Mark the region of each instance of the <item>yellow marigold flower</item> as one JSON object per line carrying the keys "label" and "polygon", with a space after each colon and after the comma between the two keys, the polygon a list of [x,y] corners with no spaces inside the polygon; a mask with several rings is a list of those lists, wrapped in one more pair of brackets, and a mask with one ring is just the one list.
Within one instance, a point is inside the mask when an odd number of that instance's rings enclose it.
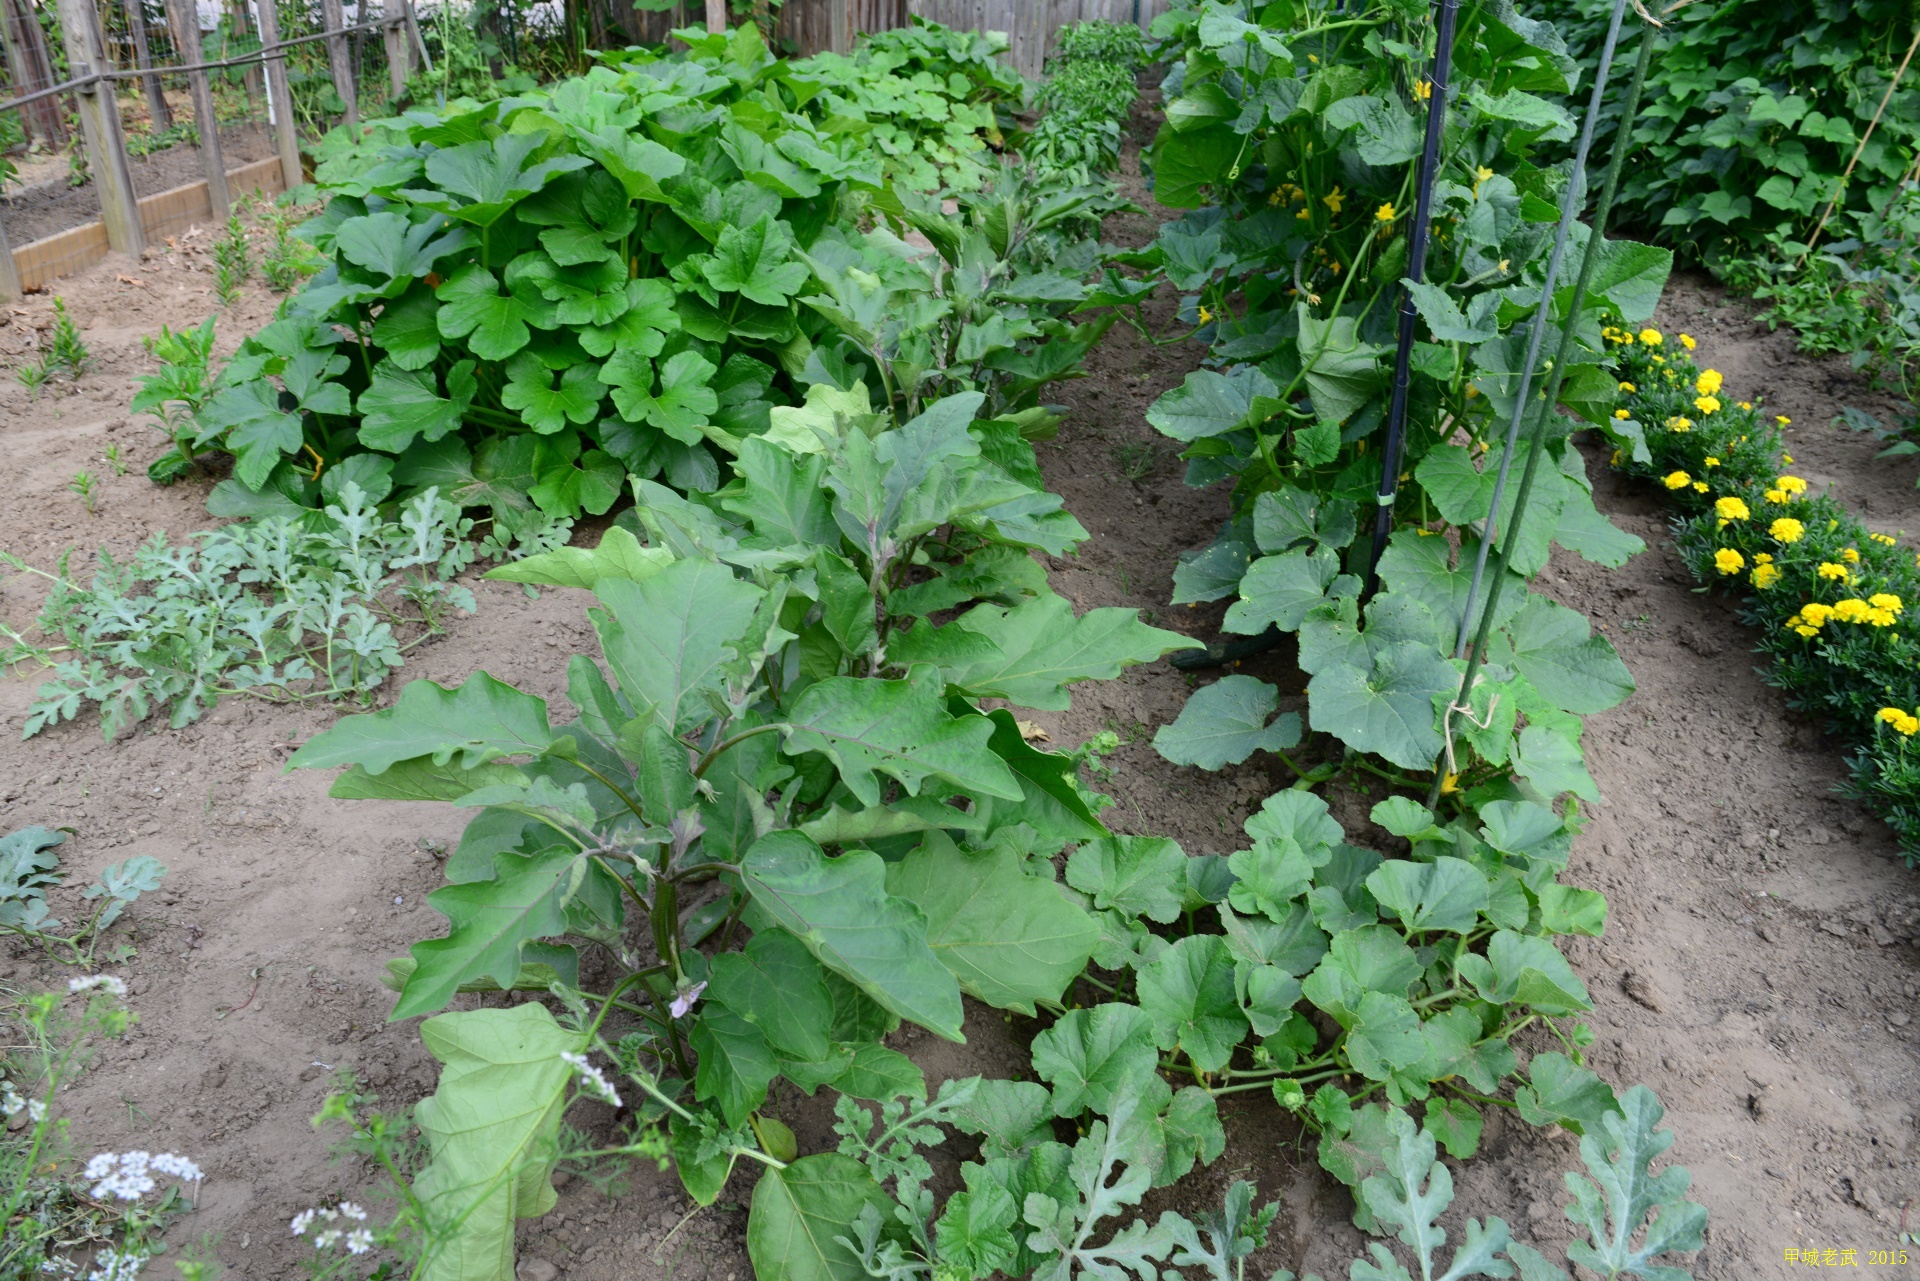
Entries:
{"label": "yellow marigold flower", "polygon": [[1757,553],[1754,557],[1755,563],[1761,565],[1773,563],[1774,558],[1771,554],[1765,553]]}
{"label": "yellow marigold flower", "polygon": [[1692,486],[1697,492],[1704,493],[1708,492],[1710,486],[1704,481],[1695,481]]}
{"label": "yellow marigold flower", "polygon": [[1897,540],[1892,536],[1879,533],[1870,533],[1868,536],[1871,540],[1887,546],[1893,546],[1897,544]]}
{"label": "yellow marigold flower", "polygon": [[1819,578],[1837,580],[1843,583],[1850,581],[1849,573],[1844,565],[1832,562],[1822,562],[1817,567],[1816,573]]}
{"label": "yellow marigold flower", "polygon": [[1722,548],[1715,551],[1714,560],[1716,569],[1723,575],[1730,575],[1738,572],[1745,567],[1745,560],[1741,553],[1736,550],[1728,548]]}
{"label": "yellow marigold flower", "polygon": [[1875,593],[1868,598],[1870,605],[1877,609],[1886,610],[1897,614],[1903,609],[1903,603],[1899,596],[1889,593]]}
{"label": "yellow marigold flower", "polygon": [[1666,424],[1670,431],[1677,433],[1689,432],[1693,424],[1691,420],[1680,416],[1675,416],[1668,419]]}
{"label": "yellow marigold flower", "polygon": [[1782,543],[1792,543],[1798,541],[1804,534],[1805,528],[1801,521],[1791,518],[1779,518],[1772,522],[1769,528],[1770,535]]}
{"label": "yellow marigold flower", "polygon": [[1905,736],[1911,737],[1915,732],[1920,731],[1920,718],[1910,714],[1903,714],[1901,720],[1894,725],[1895,730]]}
{"label": "yellow marigold flower", "polygon": [[1706,456],[1703,461],[1706,467],[1717,467],[1721,465],[1721,461],[1718,457],[1712,456]]}
{"label": "yellow marigold flower", "polygon": [[1722,407],[1722,403],[1715,397],[1707,395],[1703,395],[1695,398],[1693,403],[1703,416],[1715,413]]}
{"label": "yellow marigold flower", "polygon": [[1720,390],[1723,383],[1723,376],[1718,370],[1708,369],[1700,374],[1696,380],[1696,390],[1703,395],[1715,395]]}
{"label": "yellow marigold flower", "polygon": [[1860,555],[1857,549],[1849,547],[1840,553],[1842,560],[1850,564],[1858,564]]}
{"label": "yellow marigold flower", "polygon": [[1613,417],[1617,420],[1628,420],[1631,416],[1630,411],[1624,408],[1617,408],[1613,413]]}
{"label": "yellow marigold flower", "polygon": [[1786,492],[1795,494],[1804,493],[1808,487],[1807,482],[1802,478],[1790,475],[1781,475],[1776,478],[1775,486]]}
{"label": "yellow marigold flower", "polygon": [[1888,627],[1893,625],[1897,617],[1892,611],[1881,609],[1869,609],[1865,617],[1866,621],[1871,625],[1877,627]]}
{"label": "yellow marigold flower", "polygon": [[1764,497],[1767,502],[1775,504],[1783,504],[1789,501],[1789,495],[1784,491],[1776,489],[1770,489],[1764,492]]}
{"label": "yellow marigold flower", "polygon": [[1638,338],[1640,342],[1648,346],[1660,346],[1664,340],[1660,331],[1649,327],[1639,331]]}
{"label": "yellow marigold flower", "polygon": [[1794,625],[1791,629],[1795,631],[1804,638],[1811,638],[1817,634],[1817,629],[1802,625]]}
{"label": "yellow marigold flower", "polygon": [[[1791,424],[1791,419],[1783,415],[1776,415],[1776,422],[1783,427]],[[1792,461],[1789,457],[1786,461]]]}
{"label": "yellow marigold flower", "polygon": [[1822,626],[1834,613],[1833,608],[1822,603],[1814,602],[1803,607],[1797,617],[1801,622],[1816,628]]}
{"label": "yellow marigold flower", "polygon": [[1777,566],[1770,564],[1757,564],[1751,576],[1752,583],[1758,589],[1765,590],[1773,586],[1781,576],[1781,572]]}
{"label": "yellow marigold flower", "polygon": [[1635,392],[1637,389],[1633,383],[1626,381],[1620,381],[1617,388],[1622,392],[1631,393]]}
{"label": "yellow marigold flower", "polygon": [[1845,598],[1834,603],[1832,612],[1834,617],[1842,622],[1859,623],[1867,621],[1872,609],[1864,600],[1856,598]]}
{"label": "yellow marigold flower", "polygon": [[[1791,464],[1795,461],[1791,455],[1782,453],[1781,457],[1782,461],[1787,464]],[[1743,444],[1746,438],[1742,436],[1742,442]]]}
{"label": "yellow marigold flower", "polygon": [[1335,215],[1342,212],[1345,195],[1340,187],[1336,186],[1333,191],[1323,198],[1323,202]]}
{"label": "yellow marigold flower", "polygon": [[1697,345],[1696,341],[1689,335],[1681,332],[1678,336],[1680,342],[1686,350],[1691,351],[1695,349]]}
{"label": "yellow marigold flower", "polygon": [[1649,358],[1656,364],[1664,366],[1667,363],[1664,357],[1658,355],[1654,355]]}
{"label": "yellow marigold flower", "polygon": [[1738,407],[1743,410],[1753,410],[1753,404],[1748,401],[1738,402]]}
{"label": "yellow marigold flower", "polygon": [[1741,520],[1750,518],[1750,510],[1741,498],[1733,496],[1727,496],[1716,500],[1714,507],[1717,515],[1724,520]]}

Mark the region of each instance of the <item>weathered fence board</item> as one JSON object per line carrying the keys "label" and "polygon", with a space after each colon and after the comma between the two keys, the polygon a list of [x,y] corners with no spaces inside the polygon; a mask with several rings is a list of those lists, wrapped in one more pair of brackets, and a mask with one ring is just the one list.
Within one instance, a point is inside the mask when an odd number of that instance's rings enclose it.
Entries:
{"label": "weathered fence board", "polygon": [[[1009,60],[1023,75],[1039,77],[1055,31],[1067,23],[1095,19],[1131,23],[1144,28],[1154,17],[1170,8],[1170,0],[909,0],[911,13],[952,27],[980,31],[1004,31],[1010,38]],[[807,7],[825,0],[803,0]]]}

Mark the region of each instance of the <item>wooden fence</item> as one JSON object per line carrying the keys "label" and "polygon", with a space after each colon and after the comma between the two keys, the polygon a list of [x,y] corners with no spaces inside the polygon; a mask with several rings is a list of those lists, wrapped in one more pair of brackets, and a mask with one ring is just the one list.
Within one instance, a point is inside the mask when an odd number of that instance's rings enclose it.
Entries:
{"label": "wooden fence", "polygon": [[[907,25],[910,14],[962,30],[1006,32],[1010,38],[1009,60],[1024,76],[1039,77],[1055,33],[1063,25],[1082,20],[1099,19],[1137,24],[1144,30],[1153,17],[1171,8],[1171,0],[787,0],[779,11],[775,39],[802,55],[828,50],[847,51],[858,34]],[[697,1],[659,12],[632,14],[633,38],[646,42],[662,42],[673,28],[702,23],[705,7]]]}
{"label": "wooden fence", "polygon": [[[1055,32],[1062,26],[1077,21],[1098,19],[1138,25],[1144,30],[1153,17],[1171,8],[1170,0],[909,0],[910,12],[951,27],[981,31],[1005,31],[1012,41],[1008,57],[1023,76],[1039,77]],[[823,0],[794,0],[794,5],[819,3]]]}

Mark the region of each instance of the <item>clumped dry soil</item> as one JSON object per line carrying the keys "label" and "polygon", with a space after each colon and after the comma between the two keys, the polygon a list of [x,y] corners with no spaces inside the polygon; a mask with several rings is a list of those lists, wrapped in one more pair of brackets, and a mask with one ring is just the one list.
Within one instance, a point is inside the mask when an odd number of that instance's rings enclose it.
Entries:
{"label": "clumped dry soil", "polygon": [[[1640,683],[1628,703],[1588,722],[1588,764],[1606,795],[1576,847],[1570,879],[1609,894],[1607,934],[1567,948],[1595,999],[1593,1065],[1619,1088],[1640,1081],[1657,1090],[1712,1227],[1693,1271],[1716,1281],[1786,1276],[1785,1248],[1886,1248],[1920,1192],[1920,1068],[1913,1015],[1920,1006],[1920,877],[1897,862],[1887,831],[1833,791],[1842,776],[1836,746],[1762,683],[1729,601],[1696,594],[1671,548],[1658,496],[1619,482],[1594,460],[1598,503],[1651,548],[1620,571],[1558,560],[1540,585],[1605,628]],[[177,1235],[216,1234],[219,1257],[241,1278],[294,1276],[304,1250],[285,1226],[296,1211],[370,1187],[363,1165],[332,1160],[308,1123],[338,1072],[354,1072],[389,1106],[408,1106],[432,1090],[435,1073],[412,1024],[388,1024],[382,964],[442,925],[424,902],[461,823],[451,807],[329,800],[325,776],[282,772],[289,753],[342,709],[233,700],[179,732],[153,726],[109,744],[88,721],[17,739],[38,673],[19,669],[1,682],[0,831],[38,822],[77,832],[61,851],[76,887],[109,862],[148,853],[170,868],[164,889],[135,907],[126,928],[141,954],[126,970],[141,1023],[125,1043],[101,1046],[90,1072],[62,1099],[79,1153],[134,1147],[189,1153],[209,1172],[198,1212]],[[138,339],[214,311],[203,236],[139,263],[109,262],[61,286],[98,363],[79,383],[32,400],[9,378],[0,381],[0,447],[9,465],[0,546],[47,568],[71,545],[79,569],[101,545],[123,553],[158,530],[177,537],[207,524],[201,487],[154,488],[140,472],[163,442],[125,412],[136,375],[152,367]],[[1143,411],[1199,360],[1196,347],[1153,347],[1117,326],[1060,397],[1071,410],[1059,442],[1041,451],[1049,478],[1093,535],[1079,555],[1050,563],[1054,584],[1079,607],[1132,605],[1155,622],[1211,638],[1218,612],[1167,607],[1176,553],[1209,540],[1226,507],[1224,490],[1192,491]],[[1874,463],[1875,441],[1826,426],[1841,405],[1876,406],[1842,361],[1808,361],[1706,281],[1678,279],[1659,322],[1694,334],[1731,389],[1790,414],[1798,470],[1844,495],[1890,532],[1920,522],[1910,469]],[[1076,691],[1071,712],[1034,716],[1062,746],[1113,727],[1127,742],[1111,759],[1114,828],[1175,836],[1191,854],[1234,850],[1241,822],[1287,775],[1260,760],[1213,775],[1165,764],[1147,742],[1182,706],[1193,680],[1160,662]],[[550,1264],[567,1281],[745,1280],[745,1178],[692,1218],[676,1180],[643,1167],[611,1198],[581,1177],[566,1181],[557,1211],[522,1230],[522,1258]],[[1223,1098],[1228,1154],[1163,1203],[1200,1209],[1241,1176],[1284,1207],[1260,1266],[1341,1275],[1360,1245],[1345,1191],[1320,1174],[1295,1125],[1257,1094]],[[567,655],[592,648],[581,594],[475,582],[479,611],[412,656],[404,675],[456,683],[479,669],[555,699]],[[1566,1240],[1561,1172],[1578,1164],[1574,1142],[1491,1112],[1483,1154],[1461,1167],[1453,1217],[1498,1215],[1543,1246]],[[1033,1024],[972,1008],[964,1047],[901,1033],[930,1076],[1022,1072]],[[19,364],[50,320],[50,299],[39,295],[3,314],[0,363]],[[777,1099],[807,1151],[831,1146],[830,1116],[817,1100]],[[28,989],[67,975],[18,946],[0,949],[0,980]],[[275,299],[255,290],[219,321],[223,350],[268,318]],[[34,578],[0,583],[0,619],[25,628],[42,594]],[[79,467],[104,476],[98,514],[90,518],[65,485]],[[1149,476],[1129,483],[1115,454],[1140,446],[1161,451]],[[1158,213],[1116,217],[1109,238],[1139,244]],[[1270,655],[1247,668],[1297,692],[1301,680]],[[135,466],[116,479],[100,459],[116,442]]]}

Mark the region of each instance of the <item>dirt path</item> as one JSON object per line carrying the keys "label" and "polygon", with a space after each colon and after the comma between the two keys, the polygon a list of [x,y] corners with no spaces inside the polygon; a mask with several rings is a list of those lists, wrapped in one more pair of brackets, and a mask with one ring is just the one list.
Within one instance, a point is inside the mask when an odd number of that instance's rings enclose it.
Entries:
{"label": "dirt path", "polygon": [[[1544,586],[1607,628],[1641,685],[1632,701],[1589,724],[1589,764],[1607,799],[1575,850],[1573,880],[1606,889],[1613,907],[1607,936],[1569,949],[1598,1003],[1594,1065],[1618,1085],[1642,1080],[1659,1092],[1713,1224],[1695,1273],[1715,1279],[1786,1276],[1785,1247],[1885,1248],[1905,1202],[1920,1192],[1920,1064],[1912,1016],[1920,1006],[1920,879],[1893,860],[1886,832],[1831,793],[1842,773],[1834,750],[1762,684],[1726,605],[1691,594],[1655,499],[1599,476],[1598,501],[1653,547],[1621,571],[1557,563]],[[200,1212],[178,1235],[212,1232],[236,1278],[293,1275],[302,1252],[285,1228],[297,1210],[367,1187],[354,1163],[331,1164],[308,1123],[336,1072],[353,1070],[389,1105],[409,1105],[432,1089],[433,1071],[412,1024],[387,1025],[382,963],[441,924],[421,900],[441,879],[434,848],[458,837],[449,807],[328,800],[325,778],[280,773],[286,754],[338,712],[234,701],[197,725],[104,743],[92,724],[67,725],[26,742],[0,734],[0,831],[38,822],[79,831],[62,852],[76,882],[129,854],[153,854],[171,869],[164,891],[132,913],[142,955],[129,970],[142,1022],[127,1044],[102,1047],[92,1072],[66,1097],[78,1149],[169,1148],[196,1156],[209,1172]],[[0,546],[48,566],[65,545],[130,547],[158,528],[178,535],[207,523],[196,489],[156,490],[140,475],[160,437],[124,420],[132,375],[151,367],[137,340],[166,323],[197,323],[212,307],[204,261],[179,253],[137,265],[108,263],[62,289],[100,363],[73,394],[30,402],[10,378],[0,381],[0,447],[11,464]],[[1225,492],[1188,490],[1169,454],[1138,484],[1125,480],[1115,449],[1167,444],[1144,424],[1143,410],[1199,359],[1194,347],[1152,348],[1118,327],[1059,396],[1072,410],[1059,444],[1041,451],[1049,479],[1094,536],[1078,557],[1053,563],[1053,583],[1080,608],[1131,604],[1162,624],[1210,636],[1218,611],[1167,609],[1174,555],[1209,539],[1225,509]],[[1061,746],[1113,727],[1129,742],[1111,758],[1114,827],[1176,836],[1191,853],[1232,850],[1240,823],[1278,780],[1259,762],[1214,775],[1165,765],[1145,740],[1184,703],[1189,680],[1159,663],[1075,694],[1071,712],[1036,716]],[[743,1183],[674,1232],[688,1206],[674,1179],[644,1170],[613,1200],[574,1178],[554,1215],[523,1230],[522,1256],[552,1262],[567,1281],[746,1280]],[[1667,301],[1666,327],[1688,327],[1739,395],[1760,392],[1795,420],[1801,469],[1869,502],[1873,519],[1920,526],[1910,477],[1873,463],[1874,441],[1823,427],[1841,404],[1869,404],[1839,362],[1807,363],[1700,286],[1683,282]],[[1358,1245],[1343,1191],[1321,1178],[1272,1104],[1241,1094],[1227,1106],[1228,1156],[1178,1190],[1178,1206],[1205,1206],[1236,1176],[1286,1205],[1261,1267],[1341,1274]],[[481,668],[538,693],[559,694],[565,655],[591,647],[582,595],[480,585],[480,612],[416,655],[404,674],[455,682]],[[1485,1153],[1465,1168],[1455,1217],[1498,1214],[1534,1240],[1563,1240],[1561,1171],[1577,1163],[1572,1142],[1491,1119]],[[973,1009],[965,1047],[907,1038],[931,1076],[1024,1069],[1029,1025]],[[105,483],[99,516],[89,519],[64,485],[114,440],[131,454],[134,471]],[[26,986],[65,978],[20,950],[0,950],[0,980]],[[50,304],[36,297],[0,328],[0,353],[17,353]],[[18,726],[38,676],[22,671],[0,682],[0,721]],[[832,1145],[822,1110],[784,1101],[805,1150]],[[252,293],[221,326],[226,347],[270,313],[272,297]],[[28,623],[40,591],[21,579],[0,586],[0,618]],[[1139,243],[1155,218],[1132,214],[1109,226],[1109,238]]]}

